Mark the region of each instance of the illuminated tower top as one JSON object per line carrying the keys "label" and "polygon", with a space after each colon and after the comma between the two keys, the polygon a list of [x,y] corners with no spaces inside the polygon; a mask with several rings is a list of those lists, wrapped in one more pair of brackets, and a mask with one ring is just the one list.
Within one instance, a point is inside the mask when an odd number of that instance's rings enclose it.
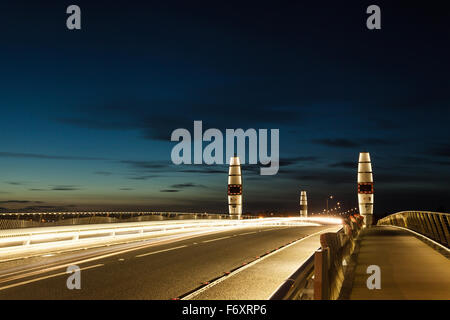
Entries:
{"label": "illuminated tower top", "polygon": [[240,161],[239,157],[231,157],[230,162],[228,180],[228,196],[229,214],[236,217],[240,218],[242,211],[242,177],[241,170]]}
{"label": "illuminated tower top", "polygon": [[364,218],[365,225],[371,225],[372,221],[374,198],[374,188],[372,168],[370,156],[369,152],[361,152],[359,156],[358,171],[358,194],[359,212]]}

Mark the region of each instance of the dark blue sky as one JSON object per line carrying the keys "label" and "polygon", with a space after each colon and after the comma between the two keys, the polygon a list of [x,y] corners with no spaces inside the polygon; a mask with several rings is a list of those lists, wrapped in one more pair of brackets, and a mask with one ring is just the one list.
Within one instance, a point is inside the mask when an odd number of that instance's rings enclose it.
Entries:
{"label": "dark blue sky", "polygon": [[[192,130],[193,120],[202,120],[204,128],[280,128],[281,168],[277,176],[259,176],[255,166],[244,169],[244,211],[276,210],[282,212],[297,212],[300,190],[307,189],[311,212],[324,209],[326,194],[332,194],[348,208],[356,205],[356,166],[359,151],[371,152],[375,178],[375,212],[378,216],[407,209],[448,210],[450,166],[449,119],[450,111],[450,14],[439,3],[416,5],[408,1],[376,1],[382,11],[382,30],[370,31],[365,27],[367,1],[310,3],[304,2],[180,1],[126,1],[26,2],[0,3],[0,87],[1,125],[0,148],[0,206],[3,210],[98,209],[133,209],[226,212],[226,166],[187,165],[176,167],[170,163],[170,134],[176,127]],[[71,4],[80,5],[82,13],[82,31],[68,31],[65,25],[66,7]]]}

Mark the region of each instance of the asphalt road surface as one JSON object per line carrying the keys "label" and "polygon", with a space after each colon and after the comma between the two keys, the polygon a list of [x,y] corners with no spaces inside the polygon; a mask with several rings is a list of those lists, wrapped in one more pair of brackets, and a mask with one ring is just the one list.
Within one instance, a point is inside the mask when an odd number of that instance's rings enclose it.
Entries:
{"label": "asphalt road surface", "polygon": [[[172,299],[180,297],[242,265],[246,264],[271,251],[294,241],[330,227],[331,226],[306,226],[300,227],[273,226],[269,227],[251,227],[231,230],[160,244],[142,242],[70,252],[0,263],[0,299]],[[66,272],[67,265],[75,264],[81,268],[81,290],[69,290],[65,284],[69,276]]]}

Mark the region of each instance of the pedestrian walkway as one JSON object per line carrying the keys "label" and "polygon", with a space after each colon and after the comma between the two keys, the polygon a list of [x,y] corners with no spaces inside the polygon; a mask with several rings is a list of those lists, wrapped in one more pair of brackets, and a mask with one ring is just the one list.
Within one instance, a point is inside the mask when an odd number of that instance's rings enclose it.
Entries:
{"label": "pedestrian walkway", "polygon": [[[359,249],[356,259],[356,265],[351,275],[353,279],[351,290],[348,297],[352,300],[400,300],[417,299],[450,300],[450,260],[448,256],[426,244],[412,233],[406,230],[388,226],[374,226],[364,231],[361,237]],[[381,289],[375,289],[369,290],[366,283],[368,278],[371,274],[365,273],[369,265],[376,265],[380,267],[381,275]]]}

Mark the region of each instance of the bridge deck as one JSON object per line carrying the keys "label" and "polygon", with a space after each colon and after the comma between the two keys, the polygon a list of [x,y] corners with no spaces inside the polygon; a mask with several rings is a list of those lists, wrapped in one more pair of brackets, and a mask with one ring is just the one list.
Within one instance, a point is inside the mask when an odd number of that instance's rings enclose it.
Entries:
{"label": "bridge deck", "polygon": [[[404,299],[450,299],[450,259],[420,240],[411,232],[393,227],[377,226],[366,230],[362,237],[353,276],[353,285],[348,298],[352,300],[370,300],[374,299],[381,300]],[[378,265],[381,270],[381,289],[368,290],[366,282],[369,276],[366,272],[368,265]]]}

